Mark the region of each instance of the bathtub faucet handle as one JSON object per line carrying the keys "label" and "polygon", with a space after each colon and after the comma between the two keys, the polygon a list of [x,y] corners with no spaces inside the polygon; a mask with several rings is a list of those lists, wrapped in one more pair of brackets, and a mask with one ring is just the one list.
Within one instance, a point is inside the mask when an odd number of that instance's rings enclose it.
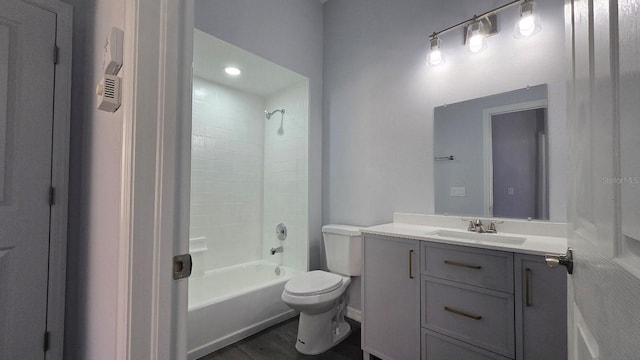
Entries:
{"label": "bathtub faucet handle", "polygon": [[271,251],[271,255],[275,255],[277,253],[283,253],[283,248],[284,247],[280,246],[276,248],[271,248],[270,253]]}

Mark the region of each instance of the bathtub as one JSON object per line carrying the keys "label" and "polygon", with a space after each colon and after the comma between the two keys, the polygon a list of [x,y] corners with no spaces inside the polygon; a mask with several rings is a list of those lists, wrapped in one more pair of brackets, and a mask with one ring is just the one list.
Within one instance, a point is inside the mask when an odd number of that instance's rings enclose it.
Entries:
{"label": "bathtub", "polygon": [[189,301],[187,331],[188,351],[188,360],[196,359],[260,331],[268,327],[298,314],[288,306],[281,300],[281,294],[287,281],[301,272],[288,267],[279,266],[280,274],[276,275],[277,265],[266,261],[256,261],[207,272],[200,276],[189,278]]}

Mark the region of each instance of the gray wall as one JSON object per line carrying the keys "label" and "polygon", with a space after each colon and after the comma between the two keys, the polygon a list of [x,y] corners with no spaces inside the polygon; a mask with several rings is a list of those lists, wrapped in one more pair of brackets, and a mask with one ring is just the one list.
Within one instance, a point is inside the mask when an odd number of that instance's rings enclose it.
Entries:
{"label": "gray wall", "polygon": [[[118,235],[120,216],[120,202],[123,110],[112,113],[96,110],[95,87],[101,77],[103,60],[104,41],[112,26],[124,27],[124,0],[64,0],[74,6],[72,98],[70,146],[70,165],[67,276],[65,324],[65,359],[115,359],[117,289]],[[129,68],[125,63],[119,75],[123,77],[128,76]]]}
{"label": "gray wall", "polygon": [[[449,214],[483,216],[484,208],[484,174],[483,109],[538,100],[547,100],[547,86],[541,85],[506,93],[493,95],[438,107],[434,109],[434,136],[433,140],[434,156],[442,156],[455,155],[455,161],[434,161],[434,182],[435,214]],[[464,197],[450,197],[450,187],[464,187],[466,192]]]}
{"label": "gray wall", "polygon": [[[445,66],[434,68],[427,67],[428,41],[427,35],[504,3],[494,0],[431,1],[420,0],[329,0],[324,6],[323,185],[323,223],[342,223],[366,226],[392,221],[392,212],[434,213],[433,162],[433,107],[543,83],[549,83],[550,153],[566,154],[564,28],[563,2],[555,0],[538,0],[537,4],[543,24],[541,33],[529,39],[517,40],[513,36],[517,8],[506,11],[499,16],[501,33],[487,40],[488,50],[473,56],[463,48],[461,31],[442,36],[444,54],[447,60]],[[552,158],[549,171],[559,173],[561,184],[550,194],[560,218],[566,218],[565,181],[566,158]],[[352,287],[352,307],[359,307],[359,287],[356,281]]]}
{"label": "gray wall", "polygon": [[309,240],[310,244],[309,265],[312,269],[321,267],[321,216],[322,126],[323,36],[322,5],[320,1],[280,0],[259,1],[251,0],[195,0],[195,23],[197,28],[230,43],[287,68],[309,78],[310,117],[309,162]]}
{"label": "gray wall", "polygon": [[[433,107],[520,88],[528,85],[549,84],[551,135],[551,151],[566,155],[564,68],[563,3],[553,0],[537,1],[544,28],[535,38],[521,40],[514,39],[512,31],[517,9],[511,9],[500,15],[502,33],[488,39],[488,50],[475,56],[468,53],[461,44],[461,33],[453,32],[442,37],[443,50],[448,62],[442,67],[432,68],[425,65],[428,52],[427,35],[499,4],[490,0],[468,0],[453,2],[432,2],[420,0],[330,0],[325,5],[324,91],[323,224],[336,222],[360,225],[371,225],[390,221],[393,211],[428,213],[434,212],[432,147],[433,131]],[[566,159],[560,158],[553,160],[551,166],[564,179]],[[566,217],[566,205],[558,204],[558,219]],[[564,180],[554,194],[564,201]]]}

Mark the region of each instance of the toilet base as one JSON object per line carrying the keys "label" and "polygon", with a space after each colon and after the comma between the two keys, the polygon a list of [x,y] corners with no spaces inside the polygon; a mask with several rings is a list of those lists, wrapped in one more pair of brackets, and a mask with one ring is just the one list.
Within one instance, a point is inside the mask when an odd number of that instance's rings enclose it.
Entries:
{"label": "toilet base", "polygon": [[325,352],[345,339],[351,333],[351,326],[345,321],[343,316],[339,316],[339,323],[335,326],[335,316],[338,309],[334,309],[325,313],[313,315],[301,313],[299,319],[298,334],[295,349],[302,354],[311,355],[317,355]]}

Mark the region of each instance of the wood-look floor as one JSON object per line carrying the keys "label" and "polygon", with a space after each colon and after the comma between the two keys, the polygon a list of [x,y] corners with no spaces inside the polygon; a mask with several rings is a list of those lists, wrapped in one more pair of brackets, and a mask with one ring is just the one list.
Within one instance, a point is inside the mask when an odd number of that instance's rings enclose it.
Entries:
{"label": "wood-look floor", "polygon": [[359,323],[347,319],[352,329],[352,333],[339,344],[323,354],[312,356],[300,354],[294,349],[297,337],[298,316],[283,323],[276,325],[250,337],[198,359],[201,360],[296,360],[300,359],[345,360],[362,360],[362,351],[360,347],[361,332]]}

